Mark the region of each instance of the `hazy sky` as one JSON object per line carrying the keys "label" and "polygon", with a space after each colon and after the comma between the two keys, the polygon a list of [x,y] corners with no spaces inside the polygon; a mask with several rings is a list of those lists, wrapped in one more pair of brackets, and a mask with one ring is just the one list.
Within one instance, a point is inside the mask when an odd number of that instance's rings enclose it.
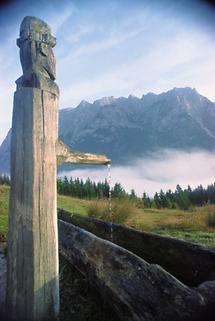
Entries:
{"label": "hazy sky", "polygon": [[1,45],[0,56],[0,144],[11,124],[12,104],[15,87],[14,81],[22,74],[19,59],[19,52],[15,42],[19,32],[19,26],[24,16],[31,15],[44,19],[51,26],[54,34],[57,38],[57,45],[55,51],[57,62],[57,82],[61,89],[60,108],[74,107],[83,99],[92,101],[103,96],[126,96],[130,94],[141,96],[149,91],[158,93],[176,87],[193,86],[202,94],[215,102],[215,16],[213,8],[204,1],[193,0],[169,1],[165,0],[135,1],[117,0],[101,1],[72,1],[68,0],[56,1],[41,0],[33,1],[26,1],[17,0],[0,7],[0,41]]}

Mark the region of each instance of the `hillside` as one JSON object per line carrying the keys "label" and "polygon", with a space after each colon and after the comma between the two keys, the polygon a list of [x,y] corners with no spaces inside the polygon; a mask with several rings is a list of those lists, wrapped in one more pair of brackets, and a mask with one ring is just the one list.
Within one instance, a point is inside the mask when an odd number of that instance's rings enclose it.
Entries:
{"label": "hillside", "polygon": [[[185,150],[196,149],[215,150],[215,104],[200,94],[195,89],[187,88],[175,88],[167,92],[159,94],[148,93],[140,98],[131,95],[127,98],[123,97],[118,98],[110,97],[105,97],[91,103],[83,101],[75,108],[69,108],[60,110],[59,115],[59,134],[62,140],[74,149],[82,151],[97,152],[106,154],[111,157],[114,163],[123,164],[127,163],[140,156],[160,149],[171,149]],[[8,169],[9,159],[9,152],[10,131],[5,140],[0,148],[0,171],[3,172]]]}

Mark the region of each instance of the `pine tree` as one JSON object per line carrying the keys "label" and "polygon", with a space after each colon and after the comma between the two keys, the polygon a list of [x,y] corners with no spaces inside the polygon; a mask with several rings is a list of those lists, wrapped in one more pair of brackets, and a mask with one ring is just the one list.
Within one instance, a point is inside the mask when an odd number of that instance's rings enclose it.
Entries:
{"label": "pine tree", "polygon": [[112,190],[112,196],[116,198],[121,198],[125,196],[126,194],[126,193],[121,184],[119,183],[115,183],[114,188]]}
{"label": "pine tree", "polygon": [[152,204],[151,205],[151,200],[150,199],[144,191],[142,198],[144,206],[144,208],[150,208]]}

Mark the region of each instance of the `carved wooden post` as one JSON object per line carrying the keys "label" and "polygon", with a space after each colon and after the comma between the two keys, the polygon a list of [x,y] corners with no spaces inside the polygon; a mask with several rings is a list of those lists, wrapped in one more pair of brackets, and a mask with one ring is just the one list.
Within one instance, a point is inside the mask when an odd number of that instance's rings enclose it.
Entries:
{"label": "carved wooden post", "polygon": [[14,319],[35,320],[44,320],[49,317],[53,318],[57,317],[59,310],[58,249],[58,242],[56,218],[56,156],[55,147],[58,133],[58,86],[54,83],[55,75],[55,62],[52,48],[55,44],[55,38],[51,36],[50,29],[44,21],[31,17],[26,17],[21,24],[20,37],[17,42],[20,49],[20,57],[23,70],[23,76],[17,80],[17,89],[14,96],[11,155],[11,186],[9,220],[8,251],[7,305],[8,310]]}
{"label": "carved wooden post", "polygon": [[20,38],[16,41],[20,49],[20,56],[23,72],[23,76],[16,81],[17,87],[14,97],[11,152],[11,186],[9,220],[8,249],[7,298],[7,308],[11,318],[21,320],[53,320],[58,317],[59,309],[58,251],[57,219],[56,206],[56,155],[63,162],[106,164],[110,161],[104,156],[74,152],[58,140],[58,101],[59,91],[55,81],[55,60],[52,49],[57,41],[51,34],[51,30],[46,23],[35,17],[25,17],[20,28]]}

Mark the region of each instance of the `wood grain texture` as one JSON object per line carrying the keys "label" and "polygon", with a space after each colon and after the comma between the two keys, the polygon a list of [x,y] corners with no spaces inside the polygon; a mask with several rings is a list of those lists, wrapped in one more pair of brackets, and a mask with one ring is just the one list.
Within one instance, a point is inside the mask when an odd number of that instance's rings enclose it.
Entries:
{"label": "wood grain texture", "polygon": [[14,102],[11,147],[11,185],[9,219],[8,252],[7,302],[8,309],[12,317],[24,320],[45,320],[49,317],[53,319],[57,316],[59,309],[58,253],[57,221],[56,206],[56,153],[55,149],[58,131],[58,97],[48,92],[34,88],[22,88],[15,93]]}
{"label": "wood grain texture", "polygon": [[[113,234],[113,242],[132,252],[150,263],[158,264],[177,278],[184,283],[191,286],[196,286],[206,281],[211,281],[215,280],[215,249],[205,247],[185,241],[169,237],[162,236],[155,234],[138,231],[130,227],[118,224],[112,224]],[[75,215],[61,209],[58,209],[58,217],[61,219],[78,226],[106,240],[111,240],[110,235],[111,223],[91,217],[86,217]]]}
{"label": "wood grain texture", "polygon": [[211,282],[201,285],[201,288],[190,288],[182,283],[158,265],[149,263],[129,251],[110,242],[97,237],[95,235],[62,220],[58,220],[60,252],[70,263],[86,276],[92,286],[97,288],[100,293],[109,303],[116,312],[120,320],[125,321],[174,321],[212,321],[214,316],[215,292],[215,282]]}

